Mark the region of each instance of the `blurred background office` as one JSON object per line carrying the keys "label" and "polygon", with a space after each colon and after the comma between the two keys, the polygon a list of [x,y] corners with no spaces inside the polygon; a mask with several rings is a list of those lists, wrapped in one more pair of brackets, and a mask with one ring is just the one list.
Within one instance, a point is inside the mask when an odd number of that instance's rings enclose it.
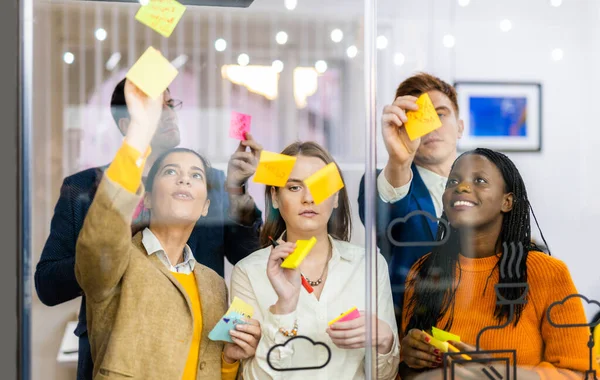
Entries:
{"label": "blurred background office", "polygon": [[[111,90],[149,45],[159,48],[180,72],[170,88],[172,97],[183,102],[179,114],[182,145],[203,152],[217,168],[224,169],[238,142],[227,136],[231,110],[251,114],[253,135],[267,150],[278,151],[293,140],[316,140],[331,151],[342,167],[352,203],[354,220],[353,243],[364,244],[364,226],[359,222],[356,199],[365,163],[364,0],[257,0],[248,8],[189,7],[171,37],[164,38],[133,19],[140,4],[65,0],[34,0],[32,149],[30,153],[32,270],[39,259],[63,178],[86,168],[107,164],[120,145],[121,137],[109,112]],[[600,278],[596,242],[600,213],[598,150],[600,138],[596,112],[600,99],[600,3],[596,0],[378,0],[377,18],[377,113],[393,100],[398,83],[418,71],[430,72],[451,83],[459,81],[541,83],[540,150],[508,153],[520,169],[530,191],[530,198],[553,254],[567,263],[580,293],[600,300]],[[75,321],[80,299],[51,308],[40,303],[31,284],[32,301],[31,379],[75,379],[75,364],[70,353],[58,355],[68,322]],[[262,209],[264,187],[250,182],[250,191]],[[383,168],[387,156],[378,130],[378,166]],[[469,110],[462,110],[462,118],[470,118]]]}

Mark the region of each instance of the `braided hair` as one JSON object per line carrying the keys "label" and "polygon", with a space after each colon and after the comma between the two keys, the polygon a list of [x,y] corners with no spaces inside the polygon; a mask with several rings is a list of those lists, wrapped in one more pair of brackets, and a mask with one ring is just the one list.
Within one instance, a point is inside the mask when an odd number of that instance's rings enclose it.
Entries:
{"label": "braided hair", "polygon": [[[407,304],[407,315],[411,315],[405,333],[414,328],[427,330],[434,326],[449,311],[449,319],[445,326],[441,328],[447,331],[451,328],[454,317],[454,302],[457,289],[460,284],[461,271],[458,256],[461,249],[461,243],[459,231],[448,223],[450,230],[448,240],[443,244],[434,247],[431,253],[418,261],[413,268],[415,275],[407,279],[407,288],[412,287],[414,291]],[[527,261],[528,251],[542,251],[531,239],[530,209],[544,243],[547,244],[528,199],[524,182],[514,163],[504,154],[484,148],[479,148],[463,153],[459,158],[468,155],[479,155],[485,157],[497,167],[503,176],[505,187],[505,193],[513,193],[514,197],[512,210],[504,214],[498,244],[505,243],[523,246],[523,258],[517,262],[519,268],[515,271],[508,271],[507,275],[499,276],[499,283],[504,284],[527,283]],[[518,287],[500,289],[500,295],[506,299],[519,299],[523,294],[523,289]],[[496,305],[494,315],[498,322],[504,321],[509,317],[510,311],[509,305]],[[516,305],[514,325],[519,321],[524,305]],[[437,241],[442,241],[447,233],[441,223],[437,235]],[[501,262],[499,260],[488,276],[488,281]],[[441,218],[447,221],[447,216],[444,211]],[[488,283],[482,292],[485,294]],[[499,259],[505,254],[501,252]]]}

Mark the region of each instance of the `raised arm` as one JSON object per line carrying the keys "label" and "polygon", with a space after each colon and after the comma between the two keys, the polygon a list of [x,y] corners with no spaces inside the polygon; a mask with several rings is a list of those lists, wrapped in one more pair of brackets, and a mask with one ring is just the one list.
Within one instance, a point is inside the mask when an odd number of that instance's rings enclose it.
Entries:
{"label": "raised arm", "polygon": [[88,299],[92,301],[101,301],[113,293],[121,279],[129,263],[129,256],[131,252],[131,224],[133,213],[143,194],[141,179],[146,155],[141,152],[148,152],[150,142],[158,124],[163,105],[163,96],[151,100],[128,80],[125,86],[125,95],[131,119],[124,142],[104,176],[85,220],[77,242],[75,265],[75,274]]}

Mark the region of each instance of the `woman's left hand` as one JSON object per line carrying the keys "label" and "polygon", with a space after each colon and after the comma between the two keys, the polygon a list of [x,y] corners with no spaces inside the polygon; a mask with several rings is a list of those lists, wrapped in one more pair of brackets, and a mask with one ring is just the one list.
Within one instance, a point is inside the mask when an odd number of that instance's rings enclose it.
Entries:
{"label": "woman's left hand", "polygon": [[[336,346],[342,349],[351,349],[364,348],[366,345],[366,318],[361,311],[361,316],[353,320],[345,322],[338,322],[331,325],[326,331]],[[377,331],[377,336],[373,336],[373,340],[372,345],[377,347],[378,354],[386,354],[390,352],[393,346],[394,336],[391,328],[386,322],[373,318],[373,327],[372,331]]]}
{"label": "woman's left hand", "polygon": [[230,331],[231,338],[234,343],[226,343],[224,350],[224,358],[229,363],[233,363],[239,360],[248,359],[254,356],[259,342],[261,338],[261,330],[260,323],[254,319],[248,319],[246,324],[240,324],[236,325],[235,329]]}

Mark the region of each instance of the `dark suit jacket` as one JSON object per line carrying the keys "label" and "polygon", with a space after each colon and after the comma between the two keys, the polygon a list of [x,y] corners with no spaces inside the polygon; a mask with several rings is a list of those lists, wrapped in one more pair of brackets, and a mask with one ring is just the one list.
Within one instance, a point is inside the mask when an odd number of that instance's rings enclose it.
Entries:
{"label": "dark suit jacket", "polygon": [[[35,274],[35,287],[40,300],[48,306],[53,306],[83,295],[75,276],[75,249],[78,236],[103,174],[105,166],[86,170],[67,177],[64,181],[51,223],[50,233],[42,252]],[[223,187],[225,176],[221,170],[212,169],[209,175],[210,188],[207,196],[211,202],[207,217],[200,219],[188,242],[197,262],[214,270],[223,277],[225,256],[234,265],[240,260],[259,248],[258,243],[258,232],[262,223],[260,210],[255,210],[255,223],[251,226],[240,226],[228,218],[229,198]],[[93,367],[87,333],[85,295],[81,305],[78,324],[75,333],[80,338],[79,347],[78,380],[91,379]]]}
{"label": "dark suit jacket", "polygon": [[[405,280],[412,265],[421,257],[432,250],[432,245],[420,246],[400,246],[393,243],[389,238],[387,232],[390,223],[394,223],[391,232],[392,237],[397,243],[412,242],[431,242],[435,241],[437,230],[436,216],[432,198],[414,163],[411,167],[413,173],[413,177],[409,192],[402,200],[392,204],[383,202],[377,193],[377,203],[376,216],[377,244],[383,256],[388,260],[393,297],[397,313],[402,310]],[[364,205],[364,175],[361,180],[358,200],[360,217],[363,224],[365,216]],[[397,218],[402,218],[414,211],[426,211],[434,220],[422,215],[416,215],[401,223]],[[378,169],[377,176],[382,171]]]}

